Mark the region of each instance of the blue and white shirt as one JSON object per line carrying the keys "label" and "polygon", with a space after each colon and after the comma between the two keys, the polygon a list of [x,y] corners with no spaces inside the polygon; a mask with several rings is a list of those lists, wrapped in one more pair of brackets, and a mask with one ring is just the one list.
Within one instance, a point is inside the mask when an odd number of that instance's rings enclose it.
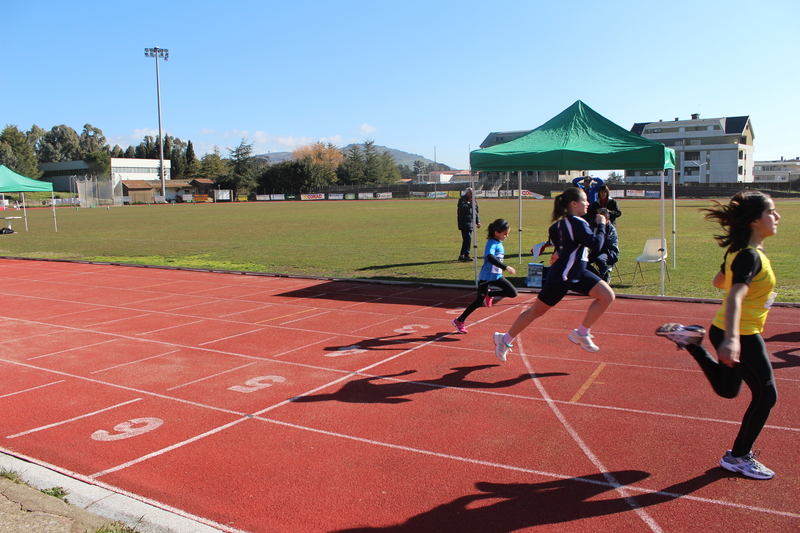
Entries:
{"label": "blue and white shirt", "polygon": [[503,269],[493,264],[487,260],[487,257],[491,255],[501,264],[503,264],[504,256],[504,247],[501,241],[491,238],[487,240],[483,256],[484,258],[484,263],[481,269],[479,279],[483,281],[493,281],[502,277]]}

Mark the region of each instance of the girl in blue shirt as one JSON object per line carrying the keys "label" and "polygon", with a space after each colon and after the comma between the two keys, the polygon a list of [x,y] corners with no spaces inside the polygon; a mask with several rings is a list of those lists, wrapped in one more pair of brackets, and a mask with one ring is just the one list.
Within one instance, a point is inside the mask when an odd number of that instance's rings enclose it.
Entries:
{"label": "girl in blue shirt", "polygon": [[[480,272],[477,297],[453,323],[459,333],[466,334],[465,320],[476,309],[481,306],[492,307],[494,298],[505,297],[513,298],[517,296],[517,289],[501,274],[506,271],[512,275],[516,273],[514,268],[503,263],[504,257],[504,251],[503,242],[509,234],[509,223],[503,219],[497,219],[489,225],[487,240],[484,253],[484,263]],[[492,285],[497,289],[491,289]]]}
{"label": "girl in blue shirt", "polygon": [[613,302],[616,297],[609,285],[586,268],[589,253],[603,249],[607,219],[603,214],[596,214],[596,227],[593,231],[582,217],[586,215],[589,205],[585,191],[577,188],[569,188],[555,198],[552,219],[555,223],[550,228],[550,237],[556,247],[556,251],[544,285],[532,307],[521,313],[507,333],[494,333],[495,355],[501,362],[505,362],[507,354],[511,350],[513,339],[537,318],[543,315],[559,302],[570,291],[594,297],[580,326],[569,334],[568,339],[590,352],[596,352],[600,349],[593,343],[590,328]]}

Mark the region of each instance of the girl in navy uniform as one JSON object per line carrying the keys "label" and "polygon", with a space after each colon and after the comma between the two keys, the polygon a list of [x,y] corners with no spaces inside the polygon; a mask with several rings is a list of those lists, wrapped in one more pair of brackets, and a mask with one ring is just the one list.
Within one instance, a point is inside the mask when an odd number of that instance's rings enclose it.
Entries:
{"label": "girl in navy uniform", "polygon": [[[509,223],[503,219],[498,219],[489,224],[487,240],[484,253],[484,263],[481,269],[476,300],[466,308],[464,312],[457,318],[453,320],[453,324],[459,333],[466,334],[467,330],[465,324],[467,317],[476,309],[481,306],[492,307],[494,298],[507,297],[512,298],[517,296],[517,290],[503,275],[504,270],[512,275],[516,273],[514,268],[504,264],[504,252],[503,241],[507,238],[509,231]],[[491,289],[492,285],[495,289]]]}
{"label": "girl in navy uniform", "polygon": [[494,333],[495,355],[501,362],[505,362],[507,353],[511,351],[513,340],[529,325],[556,305],[570,290],[594,298],[580,326],[569,334],[568,339],[591,353],[600,350],[593,342],[590,329],[615,299],[613,289],[596,275],[585,269],[589,253],[602,250],[607,220],[603,214],[596,214],[596,227],[593,231],[582,217],[586,215],[589,205],[585,192],[578,188],[569,188],[555,198],[552,219],[555,223],[550,229],[550,238],[556,247],[555,260],[551,264],[545,284],[532,307],[520,314],[507,333]]}
{"label": "girl in navy uniform", "polygon": [[719,462],[723,468],[756,479],[771,479],[775,473],[756,460],[757,453],[752,448],[778,398],[772,369],[761,334],[770,308],[776,296],[774,290],[776,279],[763,248],[764,239],[776,234],[780,217],[771,198],[759,192],[744,191],[738,193],[725,205],[717,203],[715,207],[705,210],[705,218],[719,223],[723,229],[722,235],[714,235],[720,246],[727,248],[723,262],[713,281],[714,286],[726,291],[726,296],[712,323],[708,336],[720,360],[714,359],[701,344],[706,329],[699,326],[685,326],[675,323],[663,324],[655,333],[676,342],[679,349],[685,349],[694,357],[717,394],[725,398],[733,398],[739,395],[743,381],[752,392],[752,398],[732,448],[725,453]]}

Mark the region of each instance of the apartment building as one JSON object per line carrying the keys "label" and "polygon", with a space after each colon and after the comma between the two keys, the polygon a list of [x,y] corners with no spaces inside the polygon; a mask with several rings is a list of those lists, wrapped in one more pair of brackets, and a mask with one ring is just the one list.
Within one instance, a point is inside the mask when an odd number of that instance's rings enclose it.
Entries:
{"label": "apartment building", "polygon": [[[702,119],[699,114],[692,114],[689,120],[662,121],[639,123],[634,124],[631,131],[641,136],[664,144],[676,151],[676,168],[674,173],[677,184],[749,183],[754,181],[754,133],[749,116],[743,116]],[[627,183],[638,183],[655,182],[659,180],[659,171],[625,171],[625,179]],[[672,173],[668,172],[668,179],[671,183]]]}
{"label": "apartment building", "polygon": [[800,157],[786,160],[784,158],[774,161],[756,161],[754,167],[754,182],[759,183],[786,183],[800,180]]}

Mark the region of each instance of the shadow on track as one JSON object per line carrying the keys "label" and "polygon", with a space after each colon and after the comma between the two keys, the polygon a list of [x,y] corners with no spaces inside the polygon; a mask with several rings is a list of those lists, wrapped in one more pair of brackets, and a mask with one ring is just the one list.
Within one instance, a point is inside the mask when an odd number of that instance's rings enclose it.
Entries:
{"label": "shadow on track", "polygon": [[[429,392],[442,388],[491,389],[497,389],[509,387],[531,379],[531,375],[523,374],[515,378],[506,379],[493,383],[466,379],[469,374],[478,371],[499,366],[500,365],[481,365],[470,367],[454,367],[453,371],[437,379],[417,381],[395,381],[387,383],[375,383],[378,381],[412,375],[417,370],[408,370],[395,374],[367,377],[346,382],[339,390],[333,393],[296,397],[292,401],[298,403],[306,403],[326,401],[337,401],[347,403],[374,403],[395,404],[413,401],[405,396]],[[539,378],[555,376],[568,375],[563,373],[549,373],[534,376]]]}
{"label": "shadow on track", "polygon": [[[405,523],[383,527],[363,527],[341,530],[336,533],[428,533],[448,531],[463,533],[508,533],[526,528],[570,522],[595,517],[632,512],[631,499],[642,508],[672,501],[728,476],[723,468],[717,468],[697,477],[653,493],[644,494],[629,498],[611,498],[598,496],[613,489],[604,476],[600,474],[541,483],[526,484],[514,483],[510,484],[479,482],[474,485],[479,492],[461,497],[410,518]],[[644,471],[626,470],[611,473],[619,484],[623,486],[639,482],[650,476]]]}

